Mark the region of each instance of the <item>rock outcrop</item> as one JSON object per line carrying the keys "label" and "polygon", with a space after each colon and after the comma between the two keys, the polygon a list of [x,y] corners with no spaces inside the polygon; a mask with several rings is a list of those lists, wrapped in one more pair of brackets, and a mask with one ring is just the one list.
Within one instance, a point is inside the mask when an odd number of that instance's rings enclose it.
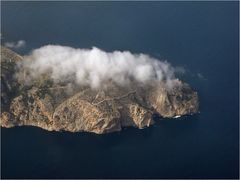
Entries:
{"label": "rock outcrop", "polygon": [[146,85],[142,85],[138,83],[134,82],[129,86],[125,87],[119,86],[111,82],[108,83],[107,87],[100,89],[92,89],[88,87],[70,87],[66,84],[57,84],[52,82],[46,77],[41,77],[29,85],[24,84],[23,79],[27,72],[21,72],[23,76],[16,78],[15,75],[16,71],[25,71],[20,69],[16,69],[16,63],[22,60],[21,56],[8,49],[1,47],[1,127],[9,127],[26,125],[35,126],[51,131],[63,131],[78,132],[82,131],[100,134],[119,131],[125,127],[129,127],[144,128],[154,124],[153,115],[157,114],[162,117],[173,117],[196,113],[198,112],[198,97],[197,92],[193,91],[188,84],[175,79],[175,84],[173,88],[169,89],[163,84],[153,83]]}

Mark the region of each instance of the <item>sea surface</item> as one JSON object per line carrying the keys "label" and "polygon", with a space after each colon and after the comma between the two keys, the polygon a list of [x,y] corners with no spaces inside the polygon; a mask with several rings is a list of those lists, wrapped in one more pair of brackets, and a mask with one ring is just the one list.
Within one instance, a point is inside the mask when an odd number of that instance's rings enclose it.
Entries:
{"label": "sea surface", "polygon": [[1,2],[1,32],[2,44],[9,41],[26,40],[26,47],[15,50],[23,55],[28,53],[33,49],[48,44],[57,44],[82,48],[90,48],[95,46],[106,51],[121,50],[128,50],[134,53],[146,53],[157,58],[167,60],[175,67],[180,66],[185,68],[185,74],[178,77],[190,84],[199,93],[200,101],[200,113],[195,115],[171,120],[167,119],[158,121],[156,125],[142,130],[131,128],[115,133],[100,135],[87,133],[50,132],[34,127],[1,128],[1,178],[239,178],[239,172],[239,49],[239,2],[153,2]]}

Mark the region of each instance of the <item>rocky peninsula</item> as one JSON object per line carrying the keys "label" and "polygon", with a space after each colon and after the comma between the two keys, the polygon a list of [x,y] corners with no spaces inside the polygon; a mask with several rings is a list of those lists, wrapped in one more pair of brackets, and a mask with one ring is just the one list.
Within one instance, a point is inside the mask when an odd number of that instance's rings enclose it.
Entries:
{"label": "rocky peninsula", "polygon": [[[171,89],[167,88],[163,82],[159,83],[154,81],[144,85],[133,80],[129,86],[122,86],[110,81],[106,83],[108,85],[101,88],[93,89],[88,86],[69,86],[68,84],[52,82],[47,75],[41,76],[29,85],[23,82],[28,73],[23,70],[17,68],[16,64],[24,59],[23,57],[5,47],[1,47],[1,127],[28,126],[36,126],[51,131],[90,132],[101,134],[119,131],[126,127],[130,127],[143,128],[148,127],[155,123],[153,117],[156,114],[164,118],[171,118],[184,115],[193,114],[198,112],[199,105],[197,92],[192,89],[189,85],[177,79],[174,80],[174,85]],[[21,75],[16,78],[16,72]]]}

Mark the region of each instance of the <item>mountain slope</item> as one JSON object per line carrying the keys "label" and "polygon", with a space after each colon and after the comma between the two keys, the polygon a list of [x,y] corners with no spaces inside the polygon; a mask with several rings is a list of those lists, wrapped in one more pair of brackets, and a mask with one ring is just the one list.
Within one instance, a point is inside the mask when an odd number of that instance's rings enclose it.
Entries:
{"label": "mountain slope", "polygon": [[21,56],[6,48],[1,47],[1,127],[9,127],[26,125],[37,126],[47,130],[77,132],[81,131],[92,132],[99,134],[107,133],[121,130],[122,128],[131,126],[139,128],[147,127],[154,123],[153,114],[158,114],[163,117],[170,117],[179,116],[196,113],[198,112],[198,97],[196,92],[191,89],[189,85],[178,80],[175,80],[175,86],[171,89],[166,88],[162,82],[161,84],[154,82],[147,85],[143,85],[133,81],[128,87],[119,86],[112,82],[108,82],[106,87],[99,89],[92,89],[86,86],[77,86],[61,83],[53,83],[47,74],[30,83],[26,83],[27,71],[17,68],[16,64],[23,59]]}

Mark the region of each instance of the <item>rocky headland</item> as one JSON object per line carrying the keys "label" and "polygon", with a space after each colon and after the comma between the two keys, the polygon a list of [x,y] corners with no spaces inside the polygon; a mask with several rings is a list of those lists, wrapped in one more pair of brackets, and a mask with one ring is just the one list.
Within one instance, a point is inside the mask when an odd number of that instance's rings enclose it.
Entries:
{"label": "rocky headland", "polygon": [[[87,86],[69,86],[68,84],[52,82],[47,75],[43,75],[36,79],[30,84],[23,83],[27,73],[24,69],[18,69],[16,64],[24,59],[23,57],[5,47],[1,47],[1,127],[28,126],[36,126],[51,131],[90,132],[100,134],[120,131],[126,127],[144,128],[150,126],[155,123],[153,117],[156,114],[164,118],[172,118],[178,116],[193,114],[198,112],[199,105],[197,92],[192,89],[189,85],[179,80],[175,79],[173,88],[167,88],[163,82],[159,83],[153,82],[144,85],[134,81],[128,86],[120,86],[113,82],[109,81],[106,86],[97,89],[93,89]],[[16,79],[16,71],[20,75]]]}

